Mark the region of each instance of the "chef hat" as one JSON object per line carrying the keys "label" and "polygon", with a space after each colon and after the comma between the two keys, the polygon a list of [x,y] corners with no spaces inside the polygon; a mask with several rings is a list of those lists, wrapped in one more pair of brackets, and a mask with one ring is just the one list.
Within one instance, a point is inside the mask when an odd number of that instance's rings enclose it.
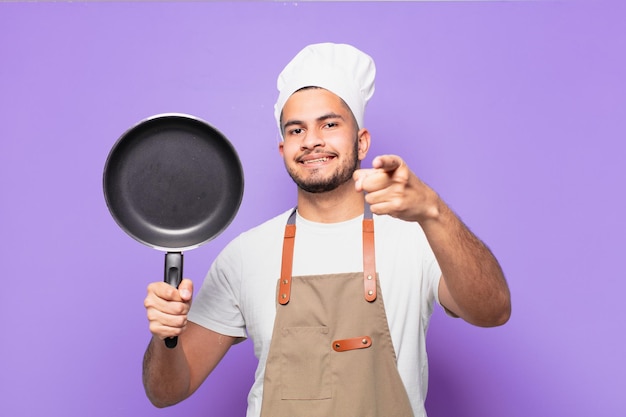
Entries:
{"label": "chef hat", "polygon": [[281,132],[280,119],[283,108],[289,97],[298,90],[304,87],[320,87],[332,92],[344,100],[353,113],[359,127],[363,128],[364,111],[368,101],[374,93],[375,65],[371,57],[352,46],[345,44],[321,43],[307,46],[292,59],[278,76],[277,85],[279,96],[275,106],[275,117]]}

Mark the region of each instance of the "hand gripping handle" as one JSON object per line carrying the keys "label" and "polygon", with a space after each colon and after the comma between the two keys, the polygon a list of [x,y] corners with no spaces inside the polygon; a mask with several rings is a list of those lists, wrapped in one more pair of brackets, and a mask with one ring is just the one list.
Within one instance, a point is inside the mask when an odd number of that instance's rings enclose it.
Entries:
{"label": "hand gripping handle", "polygon": [[[164,281],[177,289],[182,280],[183,272],[183,256],[182,252],[168,252],[165,256],[165,264]],[[179,337],[175,336],[165,339],[165,345],[169,348],[175,348]]]}

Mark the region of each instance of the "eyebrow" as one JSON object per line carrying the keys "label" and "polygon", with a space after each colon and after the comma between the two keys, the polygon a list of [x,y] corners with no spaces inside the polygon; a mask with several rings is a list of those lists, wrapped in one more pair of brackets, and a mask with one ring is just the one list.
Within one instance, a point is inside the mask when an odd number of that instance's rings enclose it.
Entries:
{"label": "eyebrow", "polygon": [[[317,118],[315,122],[322,122],[331,119],[338,119],[345,120],[343,116],[339,114],[331,112],[323,115]],[[303,125],[304,123],[303,121],[299,120],[290,120],[284,124],[283,129],[284,130],[288,127],[295,125]]]}

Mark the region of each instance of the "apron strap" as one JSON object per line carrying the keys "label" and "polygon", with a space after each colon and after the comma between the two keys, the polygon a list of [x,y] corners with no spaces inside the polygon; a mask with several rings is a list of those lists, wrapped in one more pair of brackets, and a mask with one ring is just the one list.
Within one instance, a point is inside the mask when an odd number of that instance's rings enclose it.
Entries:
{"label": "apron strap", "polygon": [[[364,297],[366,301],[373,302],[377,298],[376,284],[375,248],[373,216],[369,205],[366,201],[365,206],[362,226],[363,256],[364,286]],[[290,299],[293,263],[293,255],[295,239],[297,206],[295,207],[289,217],[285,228],[282,254],[281,275],[279,284],[278,299],[279,304],[284,305],[288,303]]]}
{"label": "apron strap", "polygon": [[375,253],[374,228],[373,218],[369,204],[366,201],[362,228],[363,256],[364,286],[364,296],[366,301],[371,302],[375,301],[377,296]]}
{"label": "apron strap", "polygon": [[278,296],[278,301],[282,306],[288,303],[290,299],[292,273],[293,261],[293,253],[294,247],[296,226],[295,224],[297,207],[295,207],[289,217],[285,228],[283,245],[282,258],[281,273]]}

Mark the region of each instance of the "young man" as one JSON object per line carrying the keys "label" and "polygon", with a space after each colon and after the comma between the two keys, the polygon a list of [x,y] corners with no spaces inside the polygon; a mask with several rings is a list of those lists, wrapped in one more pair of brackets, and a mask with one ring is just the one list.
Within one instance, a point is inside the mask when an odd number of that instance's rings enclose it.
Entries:
{"label": "young man", "polygon": [[[485,245],[473,235],[432,189],[423,183],[397,155],[376,156],[371,169],[360,169],[360,163],[368,153],[371,139],[363,124],[364,108],[374,91],[375,64],[369,56],[349,45],[318,44],[305,47],[280,73],[275,114],[283,139],[278,148],[288,172],[297,185],[297,208],[282,214],[234,239],[216,259],[192,307],[192,282],[186,279],[176,289],[160,281],[149,286],[145,304],[153,337],[145,353],[144,384],[148,397],[157,406],[169,406],[191,396],[235,342],[251,336],[259,364],[248,401],[248,417],[425,416],[424,403],[427,385],[426,331],[435,300],[450,314],[482,327],[505,324],[510,314],[510,294],[499,264]],[[162,339],[178,335],[178,347],[167,349]]]}

